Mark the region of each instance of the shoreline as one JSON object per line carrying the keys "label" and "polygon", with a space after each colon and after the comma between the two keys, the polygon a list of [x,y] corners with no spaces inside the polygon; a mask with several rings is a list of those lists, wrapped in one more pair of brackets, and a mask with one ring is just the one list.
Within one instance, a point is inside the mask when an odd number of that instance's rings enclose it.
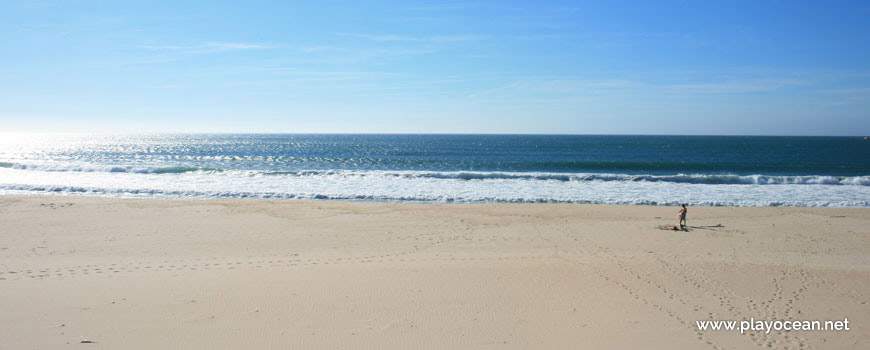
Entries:
{"label": "shoreline", "polygon": [[[318,200],[99,198],[86,196],[0,195],[0,287],[3,291],[0,344],[19,349],[77,346],[82,339],[97,341],[88,348],[309,348],[494,348],[507,349],[591,347],[673,349],[718,348],[870,348],[870,244],[870,208],[766,207],[688,207],[689,232],[663,230],[660,226],[677,224],[675,206],[501,203],[391,203]],[[850,320],[851,331],[757,332],[698,331],[693,322],[700,320]]]}
{"label": "shoreline", "polygon": [[[262,197],[251,196],[237,197],[199,197],[195,196],[185,197],[166,197],[122,195],[117,196],[94,195],[85,193],[67,192],[40,192],[36,193],[0,193],[0,197],[50,197],[91,198],[115,200],[147,200],[170,201],[268,201],[285,202],[334,202],[357,203],[390,204],[401,205],[405,204],[424,205],[569,205],[647,207],[679,207],[684,202],[665,202],[653,204],[647,203],[607,203],[550,200],[530,201],[494,201],[460,200],[410,200],[376,199],[332,198]],[[702,208],[819,208],[842,209],[870,209],[870,204],[864,206],[814,205],[788,205],[784,204],[770,205],[746,205],[712,204],[703,203],[695,204],[689,202],[689,207]]]}

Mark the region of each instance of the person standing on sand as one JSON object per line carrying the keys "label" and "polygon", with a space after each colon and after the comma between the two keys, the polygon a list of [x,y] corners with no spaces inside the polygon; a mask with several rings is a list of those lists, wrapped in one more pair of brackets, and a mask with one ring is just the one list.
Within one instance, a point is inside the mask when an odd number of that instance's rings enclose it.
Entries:
{"label": "person standing on sand", "polygon": [[682,209],[678,212],[679,224],[681,230],[687,230],[687,223],[686,219],[687,211],[686,204],[682,204]]}

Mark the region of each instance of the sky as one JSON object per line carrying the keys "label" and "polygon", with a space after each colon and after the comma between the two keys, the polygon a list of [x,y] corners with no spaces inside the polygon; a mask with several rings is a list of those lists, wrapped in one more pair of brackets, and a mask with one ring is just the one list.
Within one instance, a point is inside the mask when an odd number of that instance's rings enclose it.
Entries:
{"label": "sky", "polygon": [[0,2],[0,130],[7,132],[190,132],[622,134],[771,135],[870,135],[870,1],[541,1],[537,2],[289,1],[4,1]]}

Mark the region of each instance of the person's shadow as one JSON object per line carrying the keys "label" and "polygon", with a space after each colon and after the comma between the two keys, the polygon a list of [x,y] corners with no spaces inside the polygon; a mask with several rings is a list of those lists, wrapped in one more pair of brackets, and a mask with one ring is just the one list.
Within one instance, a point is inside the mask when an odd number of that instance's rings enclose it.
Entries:
{"label": "person's shadow", "polygon": [[676,231],[689,232],[694,229],[699,229],[717,231],[717,228],[721,228],[725,227],[721,224],[715,224],[717,225],[697,226],[693,226],[685,225],[681,227],[676,225],[664,226],[657,227],[660,229],[672,231]]}
{"label": "person's shadow", "polygon": [[[708,230],[717,231],[716,228],[720,228],[725,227],[721,224],[716,224],[718,225],[699,226],[694,226],[691,228],[695,228]],[[687,224],[686,228],[688,229],[689,226]]]}

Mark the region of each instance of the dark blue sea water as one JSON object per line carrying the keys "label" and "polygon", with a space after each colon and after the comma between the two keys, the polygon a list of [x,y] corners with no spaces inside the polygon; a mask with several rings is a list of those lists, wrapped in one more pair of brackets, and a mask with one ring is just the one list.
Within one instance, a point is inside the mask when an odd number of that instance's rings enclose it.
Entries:
{"label": "dark blue sea water", "polygon": [[[870,200],[870,141],[854,137],[620,136],[572,135],[363,135],[223,134],[219,135],[8,135],[0,144],[0,190],[107,195],[210,198],[217,197],[315,198],[431,201],[558,202],[672,204],[683,201],[713,205],[812,205],[865,206]],[[761,186],[762,195],[754,194],[746,186]],[[706,185],[702,190],[687,185]]]}

